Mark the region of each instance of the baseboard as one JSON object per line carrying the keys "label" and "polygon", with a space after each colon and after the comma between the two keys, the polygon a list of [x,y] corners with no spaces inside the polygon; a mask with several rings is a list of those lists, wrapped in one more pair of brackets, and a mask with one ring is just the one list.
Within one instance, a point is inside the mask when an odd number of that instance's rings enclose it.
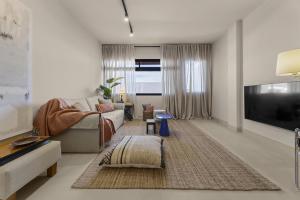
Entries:
{"label": "baseboard", "polygon": [[230,129],[234,131],[241,132],[242,132],[242,128],[238,127],[231,126],[227,121],[214,117],[212,117],[213,120],[222,125],[225,126],[225,127]]}
{"label": "baseboard", "polygon": [[245,128],[240,128],[234,127],[228,124],[229,123],[221,119],[219,119],[214,117],[213,120],[217,123],[225,127],[237,132],[245,132],[261,136],[262,137],[266,138],[287,146],[292,147],[293,147],[293,136],[290,136],[290,138],[289,142],[283,142],[279,139],[275,139],[274,137],[270,137],[255,131],[251,130],[248,129],[244,127]]}

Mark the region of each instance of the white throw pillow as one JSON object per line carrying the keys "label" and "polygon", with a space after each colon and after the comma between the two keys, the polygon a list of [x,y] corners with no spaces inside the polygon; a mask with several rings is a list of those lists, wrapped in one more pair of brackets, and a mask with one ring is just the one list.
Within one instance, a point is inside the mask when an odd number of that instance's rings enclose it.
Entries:
{"label": "white throw pillow", "polygon": [[64,99],[64,100],[68,105],[69,106],[75,106],[76,103],[79,103],[79,104],[76,105],[79,106],[80,103],[80,106],[81,109],[79,109],[79,107],[77,108],[81,111],[91,111],[91,110],[85,98],[75,98],[73,99]]}
{"label": "white throw pillow", "polygon": [[162,150],[163,146],[163,139],[159,137],[155,136],[125,136],[113,149],[106,153],[103,159],[99,165],[106,167],[125,167],[146,168],[164,168],[164,163]]}
{"label": "white throw pillow", "polygon": [[76,102],[76,103],[72,105],[72,106],[81,111],[84,112],[86,111],[84,106],[79,102]]}
{"label": "white throw pillow", "polygon": [[91,97],[87,97],[86,99],[91,111],[93,111],[97,112],[96,106],[95,105],[99,104],[99,96],[95,96]]}

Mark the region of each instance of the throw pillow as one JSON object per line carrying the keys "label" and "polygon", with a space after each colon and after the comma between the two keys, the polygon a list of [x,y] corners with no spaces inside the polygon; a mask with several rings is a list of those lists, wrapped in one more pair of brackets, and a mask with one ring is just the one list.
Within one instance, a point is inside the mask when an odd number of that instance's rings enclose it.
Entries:
{"label": "throw pillow", "polygon": [[65,98],[64,100],[69,107],[74,106],[74,104],[79,103],[81,104],[81,108],[82,110],[80,111],[91,111],[91,110],[85,98],[81,98],[67,99]]}
{"label": "throw pillow", "polygon": [[144,112],[148,106],[151,106],[151,104],[142,104],[142,105]]}
{"label": "throw pillow", "polygon": [[144,111],[149,112],[153,112],[154,108],[155,107],[150,104],[146,106]]}
{"label": "throw pillow", "polygon": [[163,149],[163,139],[159,137],[155,136],[125,136],[113,149],[107,152],[102,160],[99,165],[107,167],[126,167],[147,168],[164,168],[164,163],[162,151]]}
{"label": "throw pillow", "polygon": [[114,111],[114,107],[113,104],[97,104],[95,105],[97,109],[100,113],[105,113]]}
{"label": "throw pillow", "polygon": [[89,106],[92,112],[93,111],[97,111],[96,107],[94,106],[99,103],[99,96],[94,96],[92,97],[87,97],[86,99]]}
{"label": "throw pillow", "polygon": [[80,110],[82,112],[89,111],[89,109],[88,111],[84,105],[81,104],[83,103],[77,102],[73,104],[72,107],[74,107],[76,109]]}

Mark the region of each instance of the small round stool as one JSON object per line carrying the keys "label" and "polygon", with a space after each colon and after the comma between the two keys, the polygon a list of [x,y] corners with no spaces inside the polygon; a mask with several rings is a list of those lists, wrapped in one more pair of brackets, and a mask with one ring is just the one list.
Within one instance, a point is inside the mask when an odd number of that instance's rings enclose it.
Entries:
{"label": "small round stool", "polygon": [[147,119],[146,122],[146,134],[150,133],[149,132],[149,126],[153,126],[153,130],[155,135],[156,133],[156,121],[153,119]]}

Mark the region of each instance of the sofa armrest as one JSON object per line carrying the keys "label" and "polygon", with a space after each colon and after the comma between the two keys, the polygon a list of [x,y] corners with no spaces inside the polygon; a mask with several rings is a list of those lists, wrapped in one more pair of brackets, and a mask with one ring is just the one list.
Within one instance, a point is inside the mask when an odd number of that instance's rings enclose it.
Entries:
{"label": "sofa armrest", "polygon": [[98,129],[99,127],[99,119],[101,114],[99,113],[100,114],[96,113],[98,114],[93,114],[89,115],[84,118],[79,122],[70,128],[73,129]]}
{"label": "sofa armrest", "polygon": [[114,103],[114,109],[119,110],[124,110],[125,108],[125,104],[123,103]]}

